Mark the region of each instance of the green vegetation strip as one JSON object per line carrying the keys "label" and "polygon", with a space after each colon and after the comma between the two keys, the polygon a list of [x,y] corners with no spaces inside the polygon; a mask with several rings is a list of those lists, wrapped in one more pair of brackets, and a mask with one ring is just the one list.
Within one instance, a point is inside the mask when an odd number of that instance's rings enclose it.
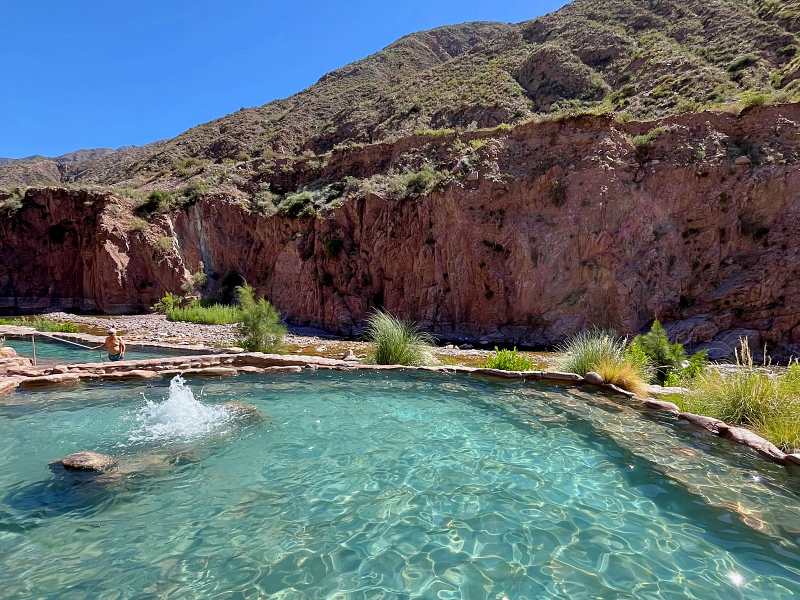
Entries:
{"label": "green vegetation strip", "polygon": [[72,333],[77,333],[81,331],[80,327],[73,323],[63,322],[37,317],[12,317],[8,318],[0,318],[0,325],[5,325],[26,327],[30,327],[43,332]]}
{"label": "green vegetation strip", "polygon": [[253,289],[248,285],[237,288],[238,304],[234,306],[218,303],[208,304],[196,299],[188,300],[176,294],[168,293],[153,307],[156,311],[164,313],[169,321],[189,322],[198,324],[213,325],[237,324],[238,342],[245,350],[263,352],[274,352],[282,347],[286,331],[279,312],[264,298],[257,298]]}

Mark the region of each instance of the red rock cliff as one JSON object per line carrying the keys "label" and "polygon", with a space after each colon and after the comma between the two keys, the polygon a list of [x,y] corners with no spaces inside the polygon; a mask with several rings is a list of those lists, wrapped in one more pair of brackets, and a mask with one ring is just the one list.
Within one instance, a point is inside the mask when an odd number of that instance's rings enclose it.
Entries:
{"label": "red rock cliff", "polygon": [[[217,282],[236,273],[267,295],[291,321],[348,333],[357,329],[370,309],[378,304],[443,336],[546,346],[592,324],[635,333],[654,317],[662,318],[681,342],[712,342],[721,349],[733,345],[740,334],[788,354],[800,345],[800,104],[751,110],[742,116],[706,113],[645,124],[620,124],[601,117],[526,125],[487,141],[481,169],[422,199],[390,200],[372,194],[349,200],[323,218],[262,217],[220,197],[206,198],[184,211],[159,218],[153,226],[163,239],[154,245],[153,232],[130,231],[125,200],[83,192],[48,190],[30,192],[17,217],[0,225],[0,300],[4,307],[25,308],[52,306],[113,312],[143,309],[202,265]],[[383,144],[331,158],[326,169],[363,176],[390,164],[398,146]],[[651,144],[633,137],[656,129]],[[166,237],[174,237],[174,248],[164,248]]]}

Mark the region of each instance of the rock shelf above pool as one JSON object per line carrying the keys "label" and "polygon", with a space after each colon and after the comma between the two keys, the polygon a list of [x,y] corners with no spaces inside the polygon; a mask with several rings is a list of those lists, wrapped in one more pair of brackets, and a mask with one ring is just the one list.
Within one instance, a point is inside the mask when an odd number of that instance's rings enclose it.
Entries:
{"label": "rock shelf above pool", "polygon": [[675,415],[681,420],[704,431],[751,448],[764,458],[794,469],[800,464],[800,455],[784,453],[768,441],[749,430],[732,426],[713,418],[681,412],[675,404],[651,398],[636,398],[633,394],[610,384],[606,384],[592,374],[586,378],[576,374],[550,371],[531,371],[519,372],[460,366],[410,367],[395,365],[370,365],[315,356],[251,353],[238,351],[233,353],[172,356],[140,360],[60,365],[37,367],[25,362],[5,367],[5,376],[0,376],[0,397],[19,388],[30,390],[73,385],[91,381],[146,380],[181,375],[185,377],[230,377],[249,374],[298,373],[304,369],[319,370],[417,370],[524,381],[535,381],[559,385],[580,385],[625,396],[645,408]]}

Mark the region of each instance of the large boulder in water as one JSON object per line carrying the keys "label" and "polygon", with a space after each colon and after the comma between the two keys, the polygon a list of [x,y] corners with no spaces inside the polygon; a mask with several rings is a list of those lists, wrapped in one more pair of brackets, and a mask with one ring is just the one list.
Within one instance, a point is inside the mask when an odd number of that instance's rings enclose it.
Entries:
{"label": "large boulder in water", "polygon": [[82,451],[67,456],[57,462],[67,470],[93,472],[101,473],[109,471],[115,468],[118,464],[116,459],[111,456],[90,451]]}

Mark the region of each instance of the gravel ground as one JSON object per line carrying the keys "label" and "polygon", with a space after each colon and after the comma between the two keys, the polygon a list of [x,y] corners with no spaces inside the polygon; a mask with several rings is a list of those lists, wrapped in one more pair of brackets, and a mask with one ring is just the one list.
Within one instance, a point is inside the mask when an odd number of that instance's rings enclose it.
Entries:
{"label": "gravel ground", "polygon": [[[97,334],[102,334],[106,329],[113,326],[128,339],[133,340],[178,343],[192,343],[216,346],[234,346],[236,341],[235,325],[207,325],[184,322],[170,322],[161,314],[126,315],[116,316],[91,316],[58,312],[41,315],[51,320],[66,321],[97,329]],[[320,331],[304,328],[291,328],[285,343],[292,345],[310,345],[337,339]]]}
{"label": "gravel ground", "polygon": [[[177,344],[200,344],[223,347],[236,345],[235,325],[204,325],[192,323],[168,321],[164,315],[154,314],[107,316],[94,316],[55,312],[41,316],[58,321],[66,321],[89,327],[91,333],[102,335],[108,327],[115,327],[128,340],[172,343]],[[351,351],[360,358],[366,355],[367,346],[366,342],[334,336],[315,328],[290,327],[285,342],[289,351],[313,355],[342,358]],[[436,355],[451,358],[453,363],[476,365],[482,362],[490,352],[484,350],[460,349],[453,346],[436,348]],[[546,353],[535,353],[536,358],[546,363],[550,355]]]}

